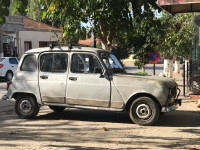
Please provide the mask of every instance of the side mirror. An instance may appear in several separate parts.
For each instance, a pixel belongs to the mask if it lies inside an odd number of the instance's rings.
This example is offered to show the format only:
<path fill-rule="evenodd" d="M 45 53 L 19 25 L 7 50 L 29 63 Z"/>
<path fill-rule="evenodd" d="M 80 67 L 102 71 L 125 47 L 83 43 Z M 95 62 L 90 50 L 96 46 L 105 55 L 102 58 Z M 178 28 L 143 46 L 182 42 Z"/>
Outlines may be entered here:
<path fill-rule="evenodd" d="M 101 78 L 105 77 L 103 75 L 102 69 L 100 68 L 95 68 L 95 73 L 100 73 L 101 74 L 100 77 Z"/>

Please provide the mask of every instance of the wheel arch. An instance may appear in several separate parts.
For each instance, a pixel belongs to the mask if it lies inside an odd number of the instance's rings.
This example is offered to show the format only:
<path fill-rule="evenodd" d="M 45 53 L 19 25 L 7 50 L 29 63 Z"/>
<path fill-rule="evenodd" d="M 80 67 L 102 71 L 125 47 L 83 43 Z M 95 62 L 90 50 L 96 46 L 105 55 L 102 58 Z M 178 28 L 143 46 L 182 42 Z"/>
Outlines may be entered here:
<path fill-rule="evenodd" d="M 129 111 L 129 109 L 131 105 L 131 103 L 135 100 L 140 97 L 149 97 L 150 98 L 157 103 L 160 109 L 162 108 L 158 100 L 152 95 L 148 93 L 138 93 L 133 95 L 128 99 L 128 100 L 126 104 L 125 111 Z"/>
<path fill-rule="evenodd" d="M 14 75 L 13 71 L 11 70 L 7 70 L 5 76 L 6 76 L 8 72 L 10 72 Z"/>
<path fill-rule="evenodd" d="M 35 95 L 30 93 L 21 92 L 17 92 L 13 94 L 12 97 L 12 98 L 16 99 L 23 95 L 24 96 L 29 96 L 33 97 L 37 102 L 37 99 Z"/>

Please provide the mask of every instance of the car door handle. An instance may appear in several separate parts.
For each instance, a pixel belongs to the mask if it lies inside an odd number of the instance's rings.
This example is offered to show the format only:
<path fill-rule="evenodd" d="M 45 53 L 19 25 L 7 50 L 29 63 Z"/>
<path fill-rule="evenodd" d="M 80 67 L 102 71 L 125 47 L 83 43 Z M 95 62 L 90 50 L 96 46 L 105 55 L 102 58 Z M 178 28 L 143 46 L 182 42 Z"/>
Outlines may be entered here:
<path fill-rule="evenodd" d="M 77 77 L 69 77 L 69 80 L 76 81 L 77 79 Z"/>
<path fill-rule="evenodd" d="M 14 67 L 13 65 L 12 67 Z"/>
<path fill-rule="evenodd" d="M 41 79 L 48 79 L 48 76 L 44 75 L 40 76 Z"/>

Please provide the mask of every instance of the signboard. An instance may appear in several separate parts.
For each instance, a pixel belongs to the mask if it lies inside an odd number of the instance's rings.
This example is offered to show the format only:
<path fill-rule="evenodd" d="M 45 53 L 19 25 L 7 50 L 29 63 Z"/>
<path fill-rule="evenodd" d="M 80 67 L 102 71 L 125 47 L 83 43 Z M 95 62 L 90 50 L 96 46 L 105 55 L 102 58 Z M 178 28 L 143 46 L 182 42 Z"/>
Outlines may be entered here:
<path fill-rule="evenodd" d="M 200 0 L 158 0 L 158 5 L 171 5 L 184 4 L 198 3 L 200 3 Z"/>
<path fill-rule="evenodd" d="M 150 59 L 150 61 L 154 63 L 154 62 L 158 62 L 160 58 L 160 54 L 156 49 L 155 52 L 153 52 L 149 53 Z"/>
<path fill-rule="evenodd" d="M 194 12 L 200 12 L 200 0 L 158 0 L 157 2 L 160 7 L 164 9 L 170 13 L 179 13 Z"/>

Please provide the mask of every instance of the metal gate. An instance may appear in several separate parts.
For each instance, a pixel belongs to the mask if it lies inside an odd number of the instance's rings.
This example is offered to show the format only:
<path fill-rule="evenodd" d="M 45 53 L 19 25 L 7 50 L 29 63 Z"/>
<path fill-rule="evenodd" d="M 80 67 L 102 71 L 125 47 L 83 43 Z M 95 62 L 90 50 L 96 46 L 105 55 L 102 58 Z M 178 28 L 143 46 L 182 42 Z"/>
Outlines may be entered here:
<path fill-rule="evenodd" d="M 189 68 L 188 66 L 189 72 L 189 78 L 188 82 L 190 83 L 186 83 L 189 85 L 189 88 L 192 93 L 192 94 L 196 95 L 200 95 L 200 60 L 194 59 L 190 59 Z"/>

